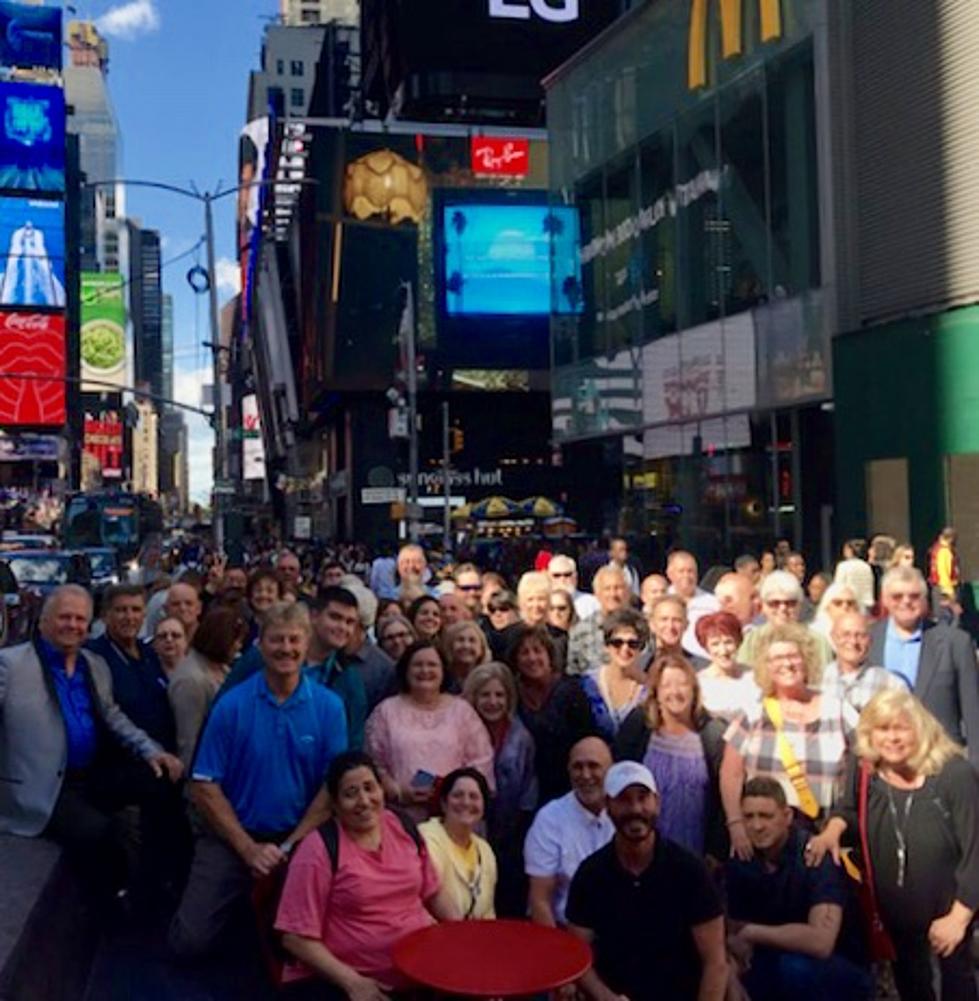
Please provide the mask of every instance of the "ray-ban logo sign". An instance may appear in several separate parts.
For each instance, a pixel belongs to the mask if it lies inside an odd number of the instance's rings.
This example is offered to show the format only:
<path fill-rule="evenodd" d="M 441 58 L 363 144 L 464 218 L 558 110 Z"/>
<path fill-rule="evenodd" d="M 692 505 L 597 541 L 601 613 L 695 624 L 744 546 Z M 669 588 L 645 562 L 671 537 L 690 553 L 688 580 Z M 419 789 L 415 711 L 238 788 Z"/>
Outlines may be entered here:
<path fill-rule="evenodd" d="M 518 20 L 528 20 L 535 16 L 547 21 L 557 23 L 564 23 L 578 21 L 580 14 L 579 0 L 489 0 L 489 14 L 491 18 L 498 18 Z"/>

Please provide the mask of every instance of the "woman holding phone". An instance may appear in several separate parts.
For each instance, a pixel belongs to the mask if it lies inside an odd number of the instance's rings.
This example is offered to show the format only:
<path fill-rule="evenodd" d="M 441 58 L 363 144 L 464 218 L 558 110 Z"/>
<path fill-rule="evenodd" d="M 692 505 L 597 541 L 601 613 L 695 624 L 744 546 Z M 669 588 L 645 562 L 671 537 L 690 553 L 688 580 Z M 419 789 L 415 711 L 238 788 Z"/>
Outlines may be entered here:
<path fill-rule="evenodd" d="M 388 801 L 402 805 L 415 819 L 425 819 L 431 812 L 434 787 L 438 780 L 457 768 L 474 767 L 484 775 L 491 790 L 495 789 L 492 746 L 487 732 L 475 710 L 467 701 L 446 691 L 448 678 L 442 653 L 434 643 L 422 640 L 411 645 L 400 658 L 395 669 L 400 693 L 382 701 L 366 721 L 365 747 L 377 762 Z"/>

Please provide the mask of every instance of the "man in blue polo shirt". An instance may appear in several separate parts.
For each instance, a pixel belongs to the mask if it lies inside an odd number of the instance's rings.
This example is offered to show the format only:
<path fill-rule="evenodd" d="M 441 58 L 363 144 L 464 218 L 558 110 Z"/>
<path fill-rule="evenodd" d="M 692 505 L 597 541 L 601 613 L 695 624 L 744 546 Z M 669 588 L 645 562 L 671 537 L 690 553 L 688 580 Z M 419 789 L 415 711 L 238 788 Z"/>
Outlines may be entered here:
<path fill-rule="evenodd" d="M 191 775 L 190 796 L 206 827 L 197 839 L 189 882 L 170 929 L 170 947 L 181 956 L 203 955 L 216 943 L 236 905 L 249 893 L 254 879 L 267 876 L 285 861 L 293 845 L 328 817 L 328 798 L 322 782 L 331 760 L 348 745 L 346 717 L 340 698 L 301 673 L 312 629 L 305 605 L 281 603 L 264 613 L 259 643 L 265 668 L 215 702 L 200 741 Z"/>

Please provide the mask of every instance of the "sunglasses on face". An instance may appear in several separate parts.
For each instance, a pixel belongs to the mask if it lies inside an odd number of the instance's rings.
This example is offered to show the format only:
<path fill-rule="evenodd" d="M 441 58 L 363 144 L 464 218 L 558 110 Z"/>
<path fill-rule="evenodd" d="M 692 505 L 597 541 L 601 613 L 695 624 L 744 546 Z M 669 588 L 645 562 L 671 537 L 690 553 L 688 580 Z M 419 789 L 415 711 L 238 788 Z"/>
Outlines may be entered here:
<path fill-rule="evenodd" d="M 614 637 L 608 641 L 608 645 L 616 649 L 620 649 L 624 647 L 634 651 L 641 649 L 642 645 L 640 640 L 633 638 Z"/>
<path fill-rule="evenodd" d="M 551 572 L 550 575 L 552 578 L 559 579 L 569 579 L 573 577 L 573 572 Z"/>
<path fill-rule="evenodd" d="M 457 585 L 457 590 L 465 592 L 477 592 L 482 590 L 482 585 L 478 584 L 474 584 L 470 585 Z"/>
<path fill-rule="evenodd" d="M 770 599 L 765 602 L 766 605 L 772 608 L 783 608 L 787 609 L 794 608 L 800 603 L 795 599 Z"/>

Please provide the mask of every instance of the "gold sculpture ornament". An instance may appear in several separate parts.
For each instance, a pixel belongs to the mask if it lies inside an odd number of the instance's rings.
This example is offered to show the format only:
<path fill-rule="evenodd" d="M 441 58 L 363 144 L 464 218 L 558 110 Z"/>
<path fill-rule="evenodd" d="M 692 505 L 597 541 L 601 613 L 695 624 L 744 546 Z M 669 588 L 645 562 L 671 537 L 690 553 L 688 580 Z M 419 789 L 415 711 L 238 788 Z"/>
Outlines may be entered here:
<path fill-rule="evenodd" d="M 346 168 L 343 194 L 346 211 L 358 219 L 364 220 L 377 216 L 384 217 L 394 225 L 406 220 L 419 224 L 425 212 L 428 196 L 428 185 L 422 169 L 391 150 L 383 149 L 373 151 L 348 164 Z"/>

